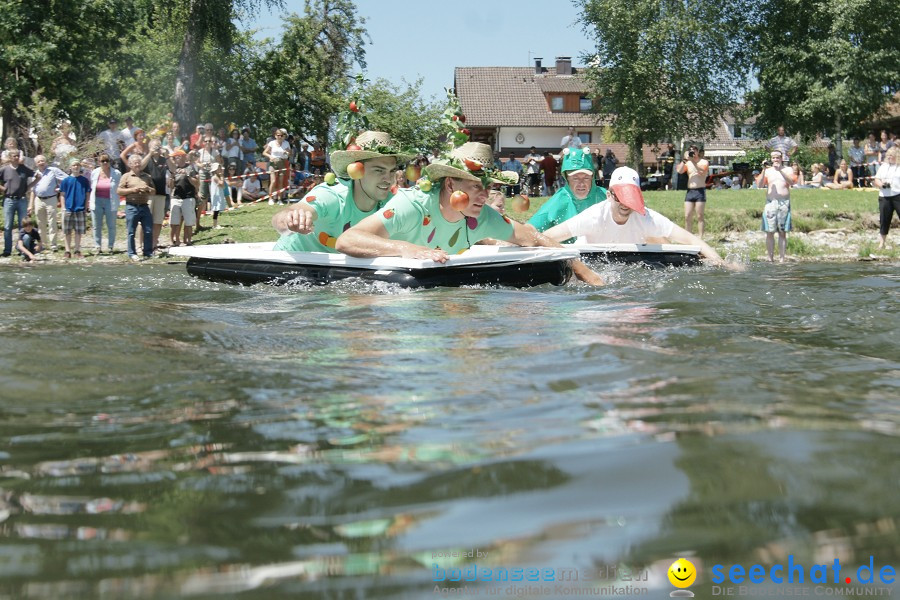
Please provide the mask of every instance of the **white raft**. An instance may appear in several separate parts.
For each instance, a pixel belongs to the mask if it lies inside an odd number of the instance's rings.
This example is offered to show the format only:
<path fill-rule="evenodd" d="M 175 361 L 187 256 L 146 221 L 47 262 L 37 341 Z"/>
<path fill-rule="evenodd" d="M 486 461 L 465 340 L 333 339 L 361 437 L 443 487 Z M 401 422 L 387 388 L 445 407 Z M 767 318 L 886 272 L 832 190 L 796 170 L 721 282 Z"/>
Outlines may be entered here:
<path fill-rule="evenodd" d="M 579 250 L 582 260 L 616 263 L 638 263 L 657 268 L 672 266 L 676 267 L 700 265 L 700 247 L 689 245 L 665 244 L 586 244 L 577 242 L 566 246 Z"/>
<path fill-rule="evenodd" d="M 452 256 L 443 264 L 428 260 L 382 257 L 370 259 L 353 258 L 345 255 L 313 252 L 290 252 L 273 250 L 274 243 L 210 245 L 170 248 L 169 255 L 188 257 L 187 270 L 190 275 L 209 280 L 248 285 L 258 283 L 283 284 L 294 280 L 317 284 L 324 284 L 348 278 L 389 282 L 405 287 L 425 287 L 475 285 L 498 285 L 516 287 L 527 287 L 544 284 L 564 285 L 572 275 L 572 260 L 579 258 L 575 248 L 533 248 L 486 246 L 475 246 L 462 254 Z"/>

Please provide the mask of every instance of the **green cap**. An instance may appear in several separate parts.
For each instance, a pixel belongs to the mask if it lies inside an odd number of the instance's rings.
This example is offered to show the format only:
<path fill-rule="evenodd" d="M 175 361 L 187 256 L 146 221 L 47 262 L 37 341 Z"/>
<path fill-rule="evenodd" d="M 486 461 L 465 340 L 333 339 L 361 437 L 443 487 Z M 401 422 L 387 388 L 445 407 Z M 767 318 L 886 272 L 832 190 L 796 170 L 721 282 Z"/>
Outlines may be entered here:
<path fill-rule="evenodd" d="M 564 176 L 568 175 L 571 172 L 585 170 L 593 175 L 595 171 L 593 158 L 590 148 L 586 146 L 582 148 L 567 148 L 563 150 L 563 157 L 561 170 Z"/>

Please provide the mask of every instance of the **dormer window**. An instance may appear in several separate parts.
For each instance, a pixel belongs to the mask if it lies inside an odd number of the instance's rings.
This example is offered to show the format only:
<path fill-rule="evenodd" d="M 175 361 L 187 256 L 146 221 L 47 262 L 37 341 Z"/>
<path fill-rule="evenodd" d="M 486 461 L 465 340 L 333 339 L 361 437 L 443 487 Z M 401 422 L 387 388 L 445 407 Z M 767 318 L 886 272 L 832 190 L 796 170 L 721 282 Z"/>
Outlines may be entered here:
<path fill-rule="evenodd" d="M 581 96 L 579 100 L 579 110 L 582 112 L 590 112 L 592 108 L 592 99 L 584 96 Z"/>
<path fill-rule="evenodd" d="M 550 99 L 550 105 L 551 111 L 556 112 L 562 112 L 564 109 L 564 98 L 561 96 L 552 96 Z"/>

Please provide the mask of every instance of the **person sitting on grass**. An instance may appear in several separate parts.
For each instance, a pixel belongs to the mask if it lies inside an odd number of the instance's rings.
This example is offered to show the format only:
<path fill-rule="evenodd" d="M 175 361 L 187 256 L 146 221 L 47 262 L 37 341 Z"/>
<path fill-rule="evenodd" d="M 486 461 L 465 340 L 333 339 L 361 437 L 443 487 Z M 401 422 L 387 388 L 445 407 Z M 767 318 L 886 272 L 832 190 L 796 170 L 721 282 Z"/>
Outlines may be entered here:
<path fill-rule="evenodd" d="M 43 250 L 43 246 L 39 232 L 34 227 L 34 222 L 31 218 L 27 218 L 22 221 L 16 248 L 26 262 L 35 260 L 35 255 Z"/>
<path fill-rule="evenodd" d="M 606 199 L 606 190 L 595 184 L 596 177 L 594 160 L 589 148 L 579 149 L 565 148 L 563 152 L 561 171 L 566 184 L 541 206 L 539 210 L 529 219 L 528 224 L 542 232 L 571 218 Z"/>
<path fill-rule="evenodd" d="M 491 182 L 509 186 L 518 180 L 514 173 L 499 172 L 493 168 L 493 154 L 489 145 L 468 141 L 425 168 L 430 187 L 423 191 L 421 182 L 417 188 L 401 189 L 379 212 L 364 219 L 341 234 L 336 243 L 336 250 L 355 257 L 370 258 L 385 256 L 432 260 L 444 264 L 452 254 L 459 254 L 484 239 L 502 240 L 521 246 L 537 246 L 560 247 L 558 243 L 537 232 L 534 228 L 511 220 L 493 209 L 484 210 Z M 574 261 L 573 270 L 577 278 L 594 285 L 603 285 L 602 279 L 580 261 Z"/>
<path fill-rule="evenodd" d="M 652 244 L 673 243 L 699 246 L 701 256 L 710 264 L 740 269 L 740 265 L 725 262 L 714 249 L 697 236 L 687 231 L 656 211 L 646 208 L 637 172 L 628 167 L 620 167 L 612 172 L 606 200 L 591 207 L 570 219 L 544 232 L 547 237 L 559 241 L 582 237 L 585 243 L 596 244 L 630 243 L 637 244 Z"/>
<path fill-rule="evenodd" d="M 277 213 L 272 220 L 273 226 L 281 235 L 274 250 L 324 252 L 335 253 L 336 239 L 345 231 L 380 209 L 389 198 L 398 167 L 410 159 L 414 154 L 404 152 L 394 143 L 389 134 L 375 131 L 365 131 L 358 135 L 355 143 L 361 149 L 332 152 L 332 165 L 337 176 L 330 184 L 324 183 L 316 186 L 299 202 Z M 359 167 L 363 170 L 361 178 L 351 179 L 347 169 L 352 164 L 355 176 Z"/>
<path fill-rule="evenodd" d="M 854 189 L 853 176 L 849 168 L 846 160 L 841 160 L 839 168 L 835 170 L 833 181 L 825 184 L 826 188 L 835 190 L 846 189 Z"/>
<path fill-rule="evenodd" d="M 247 199 L 251 201 L 255 201 L 265 196 L 259 177 L 260 170 L 256 167 L 252 167 L 254 170 L 250 172 L 250 176 L 245 178 L 242 185 L 242 200 Z"/>

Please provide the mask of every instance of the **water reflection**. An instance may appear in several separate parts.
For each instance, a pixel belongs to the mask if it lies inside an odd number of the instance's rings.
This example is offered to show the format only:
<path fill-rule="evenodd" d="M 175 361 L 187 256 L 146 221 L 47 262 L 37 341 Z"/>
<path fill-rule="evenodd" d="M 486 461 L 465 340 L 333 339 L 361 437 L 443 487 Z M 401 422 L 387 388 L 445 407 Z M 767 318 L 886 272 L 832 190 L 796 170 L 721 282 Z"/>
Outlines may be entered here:
<path fill-rule="evenodd" d="M 900 297 L 896 266 L 793 266 L 734 275 L 707 269 L 649 272 L 635 268 L 604 268 L 616 285 L 599 293 L 586 287 L 404 291 L 345 282 L 333 288 L 238 288 L 191 280 L 176 267 L 84 269 L 77 280 L 49 265 L 39 273 L 0 278 L 0 294 L 15 299 L 2 306 L 0 355 L 14 400 L 0 400 L 0 432 L 8 442 L 0 453 L 0 593 L 15 597 L 104 597 L 247 596 L 420 598 L 429 593 L 434 552 L 479 547 L 484 565 L 595 568 L 612 564 L 648 568 L 650 588 L 666 594 L 665 570 L 675 555 L 692 555 L 703 570 L 723 561 L 777 563 L 786 554 L 899 563 L 897 489 L 898 374 L 895 303 Z M 34 356 L 54 377 L 34 377 Z"/>

